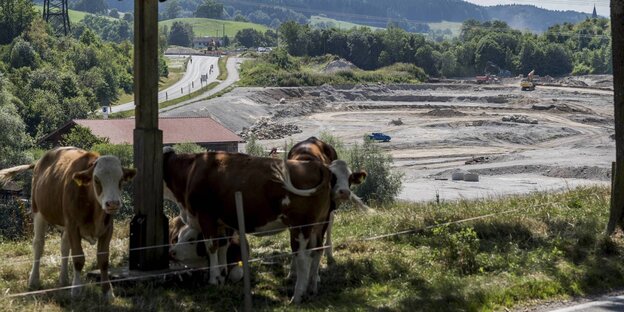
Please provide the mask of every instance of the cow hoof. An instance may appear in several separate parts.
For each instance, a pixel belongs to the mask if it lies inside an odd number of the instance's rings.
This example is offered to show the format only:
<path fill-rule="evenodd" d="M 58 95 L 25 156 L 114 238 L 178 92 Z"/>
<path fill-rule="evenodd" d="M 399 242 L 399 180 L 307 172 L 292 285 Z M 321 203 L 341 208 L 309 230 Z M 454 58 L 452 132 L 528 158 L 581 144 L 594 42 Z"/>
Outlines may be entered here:
<path fill-rule="evenodd" d="M 104 302 L 109 303 L 110 303 L 114 300 L 115 296 L 113 291 L 111 289 L 103 294 L 103 298 Z"/>
<path fill-rule="evenodd" d="M 302 300 L 301 296 L 293 296 L 290 301 L 289 303 L 292 304 L 300 304 Z"/>
<path fill-rule="evenodd" d="M 72 297 L 76 297 L 80 295 L 81 292 L 80 285 L 76 285 L 79 287 L 75 287 L 71 289 L 71 295 Z"/>
<path fill-rule="evenodd" d="M 39 289 L 40 285 L 39 277 L 31 274 L 29 278 L 28 287 L 31 290 Z"/>

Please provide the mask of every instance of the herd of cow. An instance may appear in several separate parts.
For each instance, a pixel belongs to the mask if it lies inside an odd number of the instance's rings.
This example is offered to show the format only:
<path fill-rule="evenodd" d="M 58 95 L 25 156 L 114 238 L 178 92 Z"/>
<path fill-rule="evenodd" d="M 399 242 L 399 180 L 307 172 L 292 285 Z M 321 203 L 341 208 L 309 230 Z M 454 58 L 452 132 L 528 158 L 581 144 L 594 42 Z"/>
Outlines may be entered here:
<path fill-rule="evenodd" d="M 210 268 L 209 284 L 222 284 L 228 277 L 232 282 L 242 279 L 242 268 L 230 264 L 240 261 L 235 192 L 243 192 L 244 220 L 247 232 L 256 235 L 269 235 L 288 229 L 294 255 L 289 276 L 296 277 L 294 294 L 290 302 L 299 303 L 307 295 L 316 295 L 320 280 L 318 273 L 321 258 L 324 249 L 329 262 L 333 261 L 331 242 L 332 213 L 341 202 L 352 201 L 360 208 L 369 210 L 350 190 L 350 186 L 362 183 L 366 177 L 365 171 L 351 172 L 345 161 L 338 159 L 335 149 L 327 143 L 312 137 L 295 145 L 289 152 L 286 159 L 255 157 L 244 154 L 220 152 L 209 152 L 194 154 L 178 154 L 172 149 L 165 146 L 163 158 L 164 198 L 175 202 L 180 208 L 180 215 L 170 222 L 170 258 L 188 265 L 205 265 L 207 255 Z M 0 182 L 7 181 L 18 173 L 33 169 L 31 201 L 34 227 L 33 253 L 34 259 L 27 286 L 32 289 L 39 287 L 39 266 L 44 246 L 45 232 L 49 224 L 62 229 L 60 285 L 69 285 L 68 259 L 72 258 L 74 271 L 71 292 L 73 296 L 79 294 L 82 285 L 81 274 L 85 262 L 81 239 L 97 245 L 97 261 L 101 276 L 103 296 L 109 300 L 114 296 L 108 274 L 109 246 L 113 231 L 113 214 L 122 207 L 121 196 L 121 184 L 131 180 L 137 171 L 124 167 L 116 156 L 104 156 L 72 147 L 62 147 L 48 151 L 37 163 L 0 170 Z"/>

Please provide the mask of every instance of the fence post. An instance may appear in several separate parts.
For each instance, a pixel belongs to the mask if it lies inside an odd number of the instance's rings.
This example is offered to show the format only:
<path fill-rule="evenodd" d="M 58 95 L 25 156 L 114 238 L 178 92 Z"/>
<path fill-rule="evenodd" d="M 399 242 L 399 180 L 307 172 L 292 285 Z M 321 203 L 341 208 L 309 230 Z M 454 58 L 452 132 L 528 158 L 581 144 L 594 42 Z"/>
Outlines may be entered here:
<path fill-rule="evenodd" d="M 239 231 L 241 253 L 243 265 L 244 295 L 244 311 L 248 312 L 252 311 L 252 302 L 250 280 L 249 256 L 247 246 L 244 217 L 242 193 L 239 191 L 235 193 L 235 200 L 237 212 Z"/>

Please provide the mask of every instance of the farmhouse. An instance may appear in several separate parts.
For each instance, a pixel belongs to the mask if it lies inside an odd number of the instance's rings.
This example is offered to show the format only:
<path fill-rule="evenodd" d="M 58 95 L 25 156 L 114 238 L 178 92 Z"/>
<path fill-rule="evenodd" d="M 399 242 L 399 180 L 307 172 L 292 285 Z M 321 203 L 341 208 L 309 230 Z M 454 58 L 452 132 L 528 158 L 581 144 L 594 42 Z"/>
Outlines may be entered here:
<path fill-rule="evenodd" d="M 209 47 L 215 47 L 222 46 L 222 38 L 212 37 L 199 37 L 201 38 L 197 38 L 193 39 L 193 48 L 198 49 L 205 49 Z"/>
<path fill-rule="evenodd" d="M 211 118 L 205 117 L 177 117 L 173 118 L 159 118 L 159 127 L 163 132 L 163 142 L 164 146 L 182 143 L 195 143 L 209 150 L 219 151 L 238 152 L 238 144 L 243 141 L 239 136 Z M 63 135 L 70 132 L 71 129 L 78 125 L 89 129 L 95 136 L 108 139 L 111 144 L 133 144 L 133 133 L 135 126 L 135 119 L 129 119 L 100 119 L 94 120 L 78 119 L 72 120 L 53 132 L 41 139 L 39 143 L 46 143 L 55 146 L 61 145 L 60 141 Z"/>

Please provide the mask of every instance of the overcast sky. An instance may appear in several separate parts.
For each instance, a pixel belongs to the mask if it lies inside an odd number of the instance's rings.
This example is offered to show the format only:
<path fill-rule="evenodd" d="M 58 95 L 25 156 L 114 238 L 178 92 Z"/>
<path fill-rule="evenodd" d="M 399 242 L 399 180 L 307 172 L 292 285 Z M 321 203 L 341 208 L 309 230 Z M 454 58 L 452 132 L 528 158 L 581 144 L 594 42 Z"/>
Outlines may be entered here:
<path fill-rule="evenodd" d="M 607 17 L 609 16 L 609 6 L 610 0 L 465 0 L 465 1 L 485 6 L 503 4 L 530 4 L 547 9 L 556 10 L 571 10 L 591 13 L 595 3 L 598 14 Z"/>

